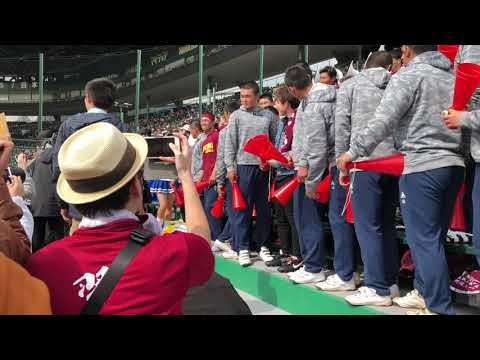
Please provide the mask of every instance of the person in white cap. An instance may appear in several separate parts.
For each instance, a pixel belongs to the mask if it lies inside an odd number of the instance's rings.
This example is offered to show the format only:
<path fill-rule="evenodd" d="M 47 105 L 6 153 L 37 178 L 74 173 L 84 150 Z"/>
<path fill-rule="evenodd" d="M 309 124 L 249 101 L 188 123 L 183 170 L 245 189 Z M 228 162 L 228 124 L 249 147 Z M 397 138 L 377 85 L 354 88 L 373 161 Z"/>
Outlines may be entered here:
<path fill-rule="evenodd" d="M 59 156 L 60 175 L 57 185 L 57 192 L 64 201 L 75 205 L 83 217 L 77 231 L 62 240 L 49 244 L 30 257 L 27 266 L 29 272 L 46 283 L 50 291 L 53 314 L 79 314 L 87 303 L 114 260 L 126 245 L 133 231 L 144 228 L 143 222 L 153 220 L 144 214 L 143 203 L 143 167 L 148 151 L 147 142 L 138 134 L 123 134 L 110 123 L 97 123 L 77 131 L 67 139 L 60 149 Z M 182 146 L 170 145 L 174 152 L 178 176 L 182 182 L 186 207 L 186 223 L 190 232 L 176 232 L 166 235 L 156 235 L 137 252 L 100 310 L 99 314 L 181 314 L 183 300 L 188 289 L 205 283 L 213 272 L 214 261 L 211 249 L 208 223 L 190 173 L 191 151 L 185 136 L 178 134 Z"/>

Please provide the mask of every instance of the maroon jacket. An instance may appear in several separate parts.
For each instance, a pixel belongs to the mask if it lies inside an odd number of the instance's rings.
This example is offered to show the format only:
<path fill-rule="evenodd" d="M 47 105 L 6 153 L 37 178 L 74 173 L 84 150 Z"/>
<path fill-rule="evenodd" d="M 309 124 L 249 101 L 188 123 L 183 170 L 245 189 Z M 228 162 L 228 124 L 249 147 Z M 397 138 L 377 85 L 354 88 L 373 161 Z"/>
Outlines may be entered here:
<path fill-rule="evenodd" d="M 281 153 L 286 153 L 290 151 L 292 146 L 293 136 L 293 130 L 295 123 L 296 113 L 296 109 L 288 118 L 287 122 L 284 129 L 285 135 L 283 141 L 283 143 L 281 149 L 280 148 Z"/>

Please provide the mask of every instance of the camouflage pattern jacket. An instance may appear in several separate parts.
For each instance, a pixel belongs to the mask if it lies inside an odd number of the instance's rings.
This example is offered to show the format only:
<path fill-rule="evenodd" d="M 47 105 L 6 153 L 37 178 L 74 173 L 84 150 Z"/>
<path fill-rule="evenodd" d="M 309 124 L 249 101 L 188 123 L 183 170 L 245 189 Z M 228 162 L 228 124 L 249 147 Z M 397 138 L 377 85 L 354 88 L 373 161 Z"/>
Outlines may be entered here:
<path fill-rule="evenodd" d="M 351 140 L 357 138 L 359 134 L 364 128 L 370 119 L 374 117 L 375 111 L 380 103 L 386 87 L 391 77 L 390 73 L 385 69 L 380 67 L 367 69 L 352 78 L 341 87 L 337 94 L 337 99 L 335 115 L 335 152 L 337 157 L 349 150 Z M 394 146 L 393 137 L 389 136 L 376 147 L 370 157 L 379 157 L 391 155 L 395 152 Z M 361 158 L 358 160 L 364 160 L 367 158 Z"/>
<path fill-rule="evenodd" d="M 293 132 L 292 155 L 295 167 L 304 167 L 309 169 L 307 177 L 305 181 L 306 191 L 310 192 L 314 192 L 318 184 L 323 177 L 325 172 L 329 166 L 334 164 L 335 158 L 335 151 L 334 118 L 335 112 L 336 90 L 335 86 L 320 84 L 314 84 L 307 97 L 303 99 L 297 111 L 295 124 Z"/>
<path fill-rule="evenodd" d="M 429 51 L 416 56 L 407 66 L 401 69 L 397 75 L 392 78 L 374 115 L 365 128 L 351 143 L 348 153 L 355 160 L 362 156 L 370 156 L 377 146 L 389 136 L 393 135 L 396 149 L 400 151 L 406 156 L 404 174 L 420 172 L 450 166 L 465 166 L 461 143 L 462 139 L 461 130 L 449 130 L 443 123 L 442 112 L 450 107 L 453 94 L 454 77 L 451 64 L 447 57 L 436 51 Z"/>

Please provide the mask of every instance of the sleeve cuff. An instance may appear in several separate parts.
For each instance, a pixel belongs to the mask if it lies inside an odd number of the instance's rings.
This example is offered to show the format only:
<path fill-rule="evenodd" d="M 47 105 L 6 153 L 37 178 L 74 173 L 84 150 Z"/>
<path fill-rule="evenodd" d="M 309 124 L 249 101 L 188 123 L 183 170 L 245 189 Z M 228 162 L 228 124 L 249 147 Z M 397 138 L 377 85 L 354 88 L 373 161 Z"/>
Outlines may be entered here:
<path fill-rule="evenodd" d="M 307 161 L 302 160 L 298 162 L 295 165 L 295 167 L 299 167 L 308 168 L 308 164 Z"/>
<path fill-rule="evenodd" d="M 356 155 L 350 148 L 350 150 L 345 153 L 353 160 L 351 161 L 353 161 L 357 159 L 358 157 L 357 153 Z"/>

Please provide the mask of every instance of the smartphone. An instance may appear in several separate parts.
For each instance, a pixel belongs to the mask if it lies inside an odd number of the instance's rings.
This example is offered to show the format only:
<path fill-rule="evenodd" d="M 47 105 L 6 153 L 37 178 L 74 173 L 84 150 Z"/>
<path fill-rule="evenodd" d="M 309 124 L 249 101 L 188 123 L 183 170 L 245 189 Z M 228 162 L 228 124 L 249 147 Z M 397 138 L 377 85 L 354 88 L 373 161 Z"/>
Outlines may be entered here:
<path fill-rule="evenodd" d="M 164 137 L 146 137 L 145 139 L 148 145 L 148 151 L 147 158 L 151 159 L 152 158 L 157 158 L 161 156 L 166 157 L 173 157 L 174 155 L 173 151 L 170 148 L 169 144 L 172 143 L 177 144 L 175 145 L 180 146 L 180 141 L 177 137 L 171 136 L 166 136 Z"/>
<path fill-rule="evenodd" d="M 11 179 L 12 173 L 10 167 L 8 167 L 5 171 L 4 175 L 3 175 L 5 183 L 12 183 Z"/>

